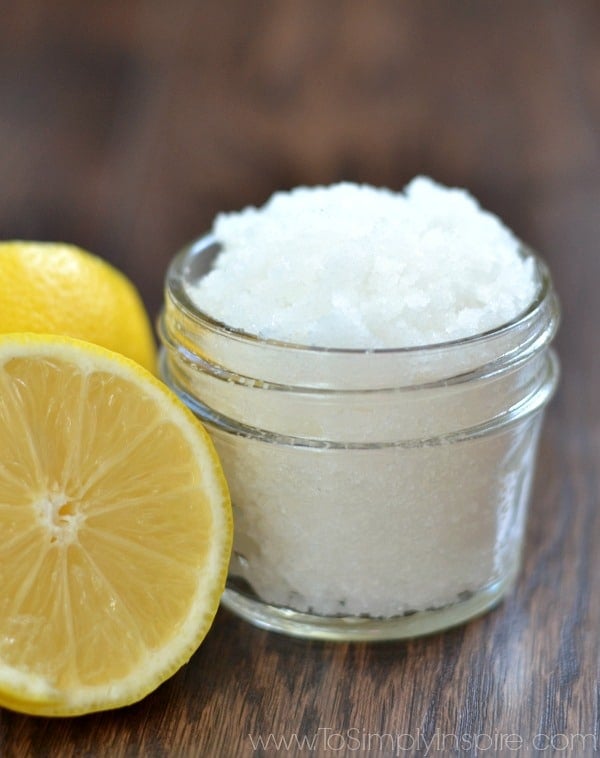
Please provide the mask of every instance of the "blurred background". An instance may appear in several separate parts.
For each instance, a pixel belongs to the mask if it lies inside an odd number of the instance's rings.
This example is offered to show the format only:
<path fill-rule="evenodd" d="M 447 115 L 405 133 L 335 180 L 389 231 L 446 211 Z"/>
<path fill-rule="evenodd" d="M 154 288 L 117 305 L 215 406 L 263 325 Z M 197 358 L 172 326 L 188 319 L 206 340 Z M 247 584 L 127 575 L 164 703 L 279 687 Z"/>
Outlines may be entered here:
<path fill-rule="evenodd" d="M 153 317 L 161 306 L 164 271 L 171 257 L 185 242 L 209 229 L 215 212 L 263 203 L 275 189 L 347 179 L 399 189 L 417 173 L 426 173 L 443 182 L 467 187 L 549 260 L 561 288 L 581 288 L 592 297 L 590 279 L 580 275 L 585 261 L 600 282 L 596 244 L 600 234 L 600 4 L 593 1 L 503 0 L 165 0 L 0 0 L 0 237 L 64 240 L 86 247 L 121 267 L 136 282 Z"/>

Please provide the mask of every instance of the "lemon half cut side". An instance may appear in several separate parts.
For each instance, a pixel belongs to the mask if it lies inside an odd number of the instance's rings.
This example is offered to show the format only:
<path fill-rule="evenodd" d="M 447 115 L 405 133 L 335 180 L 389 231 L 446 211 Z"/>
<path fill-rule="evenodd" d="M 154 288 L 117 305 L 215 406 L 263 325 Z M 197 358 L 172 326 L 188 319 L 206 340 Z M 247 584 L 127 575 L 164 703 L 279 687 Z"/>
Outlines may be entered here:
<path fill-rule="evenodd" d="M 232 538 L 231 508 L 227 487 L 214 447 L 200 423 L 161 382 L 133 361 L 97 346 L 69 338 L 21 333 L 0 337 L 0 705 L 34 715 L 76 715 L 136 702 L 158 686 L 190 658 L 211 626 L 225 582 Z"/>

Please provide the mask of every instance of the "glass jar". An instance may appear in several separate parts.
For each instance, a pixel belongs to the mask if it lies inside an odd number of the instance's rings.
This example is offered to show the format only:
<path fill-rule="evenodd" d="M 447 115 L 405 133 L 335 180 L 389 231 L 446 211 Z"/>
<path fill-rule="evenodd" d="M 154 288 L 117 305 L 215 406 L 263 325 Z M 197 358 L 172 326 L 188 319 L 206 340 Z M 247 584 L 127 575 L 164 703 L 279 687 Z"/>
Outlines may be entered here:
<path fill-rule="evenodd" d="M 260 339 L 212 319 L 190 300 L 187 287 L 208 272 L 221 246 L 213 237 L 204 237 L 183 250 L 173 261 L 167 274 L 165 306 L 160 321 L 163 378 L 205 424 L 218 450 L 231 491 L 235 526 L 234 550 L 223 605 L 259 626 L 302 637 L 343 640 L 396 639 L 428 633 L 460 623 L 494 606 L 513 584 L 518 570 L 542 413 L 557 384 L 558 362 L 549 346 L 558 324 L 559 309 L 546 266 L 531 252 L 539 277 L 539 295 L 528 310 L 508 325 L 467 339 L 417 348 L 364 350 L 318 348 Z"/>

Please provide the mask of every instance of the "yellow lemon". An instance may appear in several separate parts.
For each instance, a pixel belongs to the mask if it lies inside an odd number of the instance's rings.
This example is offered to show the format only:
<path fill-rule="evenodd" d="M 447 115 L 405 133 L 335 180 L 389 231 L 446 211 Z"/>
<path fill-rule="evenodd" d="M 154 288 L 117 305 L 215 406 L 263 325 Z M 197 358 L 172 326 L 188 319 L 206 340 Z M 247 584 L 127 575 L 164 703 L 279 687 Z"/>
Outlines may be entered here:
<path fill-rule="evenodd" d="M 58 243 L 12 241 L 0 243 L 0 333 L 26 332 L 62 334 L 98 344 L 127 356 L 154 372 L 156 368 L 156 352 L 151 325 L 141 299 L 135 287 L 124 275 L 102 259 L 71 245 Z"/>
<path fill-rule="evenodd" d="M 227 487 L 213 445 L 199 422 L 165 386 L 135 362 L 94 345 L 67 338 L 32 334 L 0 336 L 0 705 L 35 715 L 74 715 L 115 707 L 139 700 L 177 670 L 194 653 L 212 623 L 225 582 L 232 537 L 231 507 Z"/>

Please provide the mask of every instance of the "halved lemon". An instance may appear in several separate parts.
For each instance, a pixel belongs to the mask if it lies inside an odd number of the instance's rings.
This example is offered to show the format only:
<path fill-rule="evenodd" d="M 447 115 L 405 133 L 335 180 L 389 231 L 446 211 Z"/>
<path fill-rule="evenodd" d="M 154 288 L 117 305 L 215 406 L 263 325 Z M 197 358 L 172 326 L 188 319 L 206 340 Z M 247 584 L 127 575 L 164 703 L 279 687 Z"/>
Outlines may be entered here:
<path fill-rule="evenodd" d="M 232 538 L 231 508 L 226 483 L 211 441 L 198 421 L 163 384 L 133 361 L 99 347 L 64 337 L 16 334 L 0 338 L 0 705 L 35 715 L 76 715 L 132 703 L 147 695 L 191 657 L 211 625 L 224 586 Z"/>

